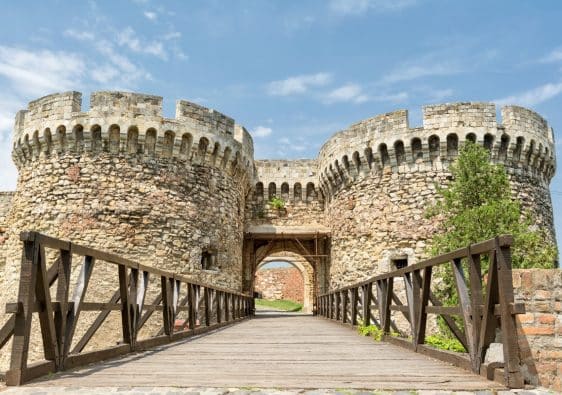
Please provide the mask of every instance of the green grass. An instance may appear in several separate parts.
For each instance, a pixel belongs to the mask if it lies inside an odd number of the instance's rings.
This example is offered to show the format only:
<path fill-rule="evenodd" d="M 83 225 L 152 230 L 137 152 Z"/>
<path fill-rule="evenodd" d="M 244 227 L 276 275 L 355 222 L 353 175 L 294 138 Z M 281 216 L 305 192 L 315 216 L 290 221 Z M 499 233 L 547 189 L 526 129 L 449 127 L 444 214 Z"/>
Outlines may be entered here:
<path fill-rule="evenodd" d="M 255 305 L 258 306 L 280 310 L 290 312 L 298 312 L 302 310 L 302 304 L 297 303 L 293 301 L 287 300 L 275 300 L 259 299 L 255 299 Z"/>

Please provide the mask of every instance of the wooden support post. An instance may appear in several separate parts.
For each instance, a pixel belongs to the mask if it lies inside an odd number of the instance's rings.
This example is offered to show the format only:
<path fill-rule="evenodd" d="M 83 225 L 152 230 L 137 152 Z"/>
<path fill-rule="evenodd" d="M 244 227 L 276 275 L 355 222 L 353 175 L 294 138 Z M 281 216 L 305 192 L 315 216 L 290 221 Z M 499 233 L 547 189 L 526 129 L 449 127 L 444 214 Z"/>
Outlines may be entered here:
<path fill-rule="evenodd" d="M 21 385 L 25 380 L 25 376 L 27 364 L 32 317 L 32 312 L 35 299 L 34 293 L 36 286 L 39 256 L 39 246 L 34 239 L 30 241 L 24 241 L 20 274 L 20 279 L 18 295 L 18 302 L 22 307 L 21 311 L 15 314 L 15 321 L 10 368 L 6 375 L 6 383 L 9 385 Z"/>
<path fill-rule="evenodd" d="M 495 238 L 499 297 L 501 313 L 501 326 L 503 342 L 505 385 L 510 388 L 523 388 L 524 384 L 523 377 L 519 365 L 520 364 L 516 322 L 515 316 L 512 312 L 510 307 L 514 302 L 511 254 L 509 246 L 504 247 L 500 245 L 499 238 Z"/>
<path fill-rule="evenodd" d="M 131 313 L 131 304 L 129 298 L 129 276 L 127 272 L 127 267 L 123 265 L 118 265 L 119 283 L 121 306 L 122 330 L 123 342 L 132 345 L 132 325 L 130 313 Z"/>
<path fill-rule="evenodd" d="M 427 312 L 426 310 L 428 305 L 430 292 L 432 272 L 432 267 L 430 266 L 424 269 L 424 274 L 423 279 L 424 280 L 420 279 L 420 274 L 417 270 L 414 274 L 418 282 L 422 284 L 422 289 L 421 300 L 419 310 L 419 315 L 417 321 L 417 338 L 415 342 L 417 350 L 417 345 L 425 343 L 425 339 L 427 322 Z"/>
<path fill-rule="evenodd" d="M 60 254 L 57 267 L 58 278 L 56 296 L 56 301 L 60 304 L 60 308 L 55 313 L 54 321 L 57 338 L 57 343 L 60 361 L 57 361 L 57 368 L 60 369 L 64 368 L 64 361 L 68 353 L 70 345 L 67 345 L 66 332 L 70 282 L 72 259 L 72 255 L 70 251 L 61 249 L 58 254 Z"/>
<path fill-rule="evenodd" d="M 357 313 L 358 293 L 358 289 L 358 287 L 351 288 L 351 322 L 350 322 L 352 326 L 358 325 L 357 324 Z"/>
<path fill-rule="evenodd" d="M 452 270 L 460 306 L 461 310 L 468 350 L 471 361 L 472 370 L 477 373 L 479 372 L 479 367 L 477 361 L 473 325 L 472 318 L 474 311 L 472 307 L 461 259 L 454 259 L 452 262 Z"/>
<path fill-rule="evenodd" d="M 204 311 L 205 325 L 206 327 L 210 326 L 210 310 L 209 305 L 210 297 L 209 292 L 210 294 L 210 290 L 208 287 L 204 287 Z"/>
<path fill-rule="evenodd" d="M 371 309 L 372 283 L 369 283 L 363 286 L 362 299 L 363 297 L 362 305 L 363 309 L 362 314 L 362 318 L 364 326 L 369 326 L 371 323 Z"/>
<path fill-rule="evenodd" d="M 222 311 L 221 306 L 222 292 L 220 291 L 215 290 L 214 293 L 215 291 L 216 310 L 217 323 L 221 324 L 221 317 Z"/>

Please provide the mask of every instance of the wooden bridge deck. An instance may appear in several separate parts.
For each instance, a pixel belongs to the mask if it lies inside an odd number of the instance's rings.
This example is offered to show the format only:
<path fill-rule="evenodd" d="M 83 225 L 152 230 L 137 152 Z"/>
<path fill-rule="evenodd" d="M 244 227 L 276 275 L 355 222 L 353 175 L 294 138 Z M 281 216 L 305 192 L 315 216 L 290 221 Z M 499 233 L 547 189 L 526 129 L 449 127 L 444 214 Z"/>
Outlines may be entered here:
<path fill-rule="evenodd" d="M 105 387 L 109 386 L 124 387 L 138 386 L 157 387 L 245 387 L 268 388 L 347 388 L 401 390 L 431 389 L 448 390 L 475 390 L 504 388 L 498 384 L 466 371 L 386 343 L 377 343 L 371 339 L 360 336 L 350 329 L 322 319 L 304 315 L 263 313 L 254 318 L 200 337 L 186 340 L 150 351 L 131 355 L 74 371 L 61 373 L 28 385 L 46 387 Z"/>

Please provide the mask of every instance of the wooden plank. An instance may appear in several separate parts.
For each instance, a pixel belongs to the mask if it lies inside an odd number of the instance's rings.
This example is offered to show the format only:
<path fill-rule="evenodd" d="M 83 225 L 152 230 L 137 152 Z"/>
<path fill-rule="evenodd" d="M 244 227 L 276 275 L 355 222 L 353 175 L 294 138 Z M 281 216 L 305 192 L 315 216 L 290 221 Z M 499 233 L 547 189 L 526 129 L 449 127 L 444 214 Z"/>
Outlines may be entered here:
<path fill-rule="evenodd" d="M 482 312 L 483 318 L 482 316 L 481 327 L 479 331 L 480 335 L 477 353 L 479 361 L 484 361 L 485 353 L 489 346 L 495 340 L 496 319 L 493 313 L 493 306 L 499 301 L 497 264 L 495 252 L 490 255 L 490 261 L 488 271 L 488 280 L 486 288 L 486 295 Z"/>
<path fill-rule="evenodd" d="M 58 346 L 59 361 L 57 361 L 57 366 L 63 366 L 70 347 L 67 343 L 66 338 L 66 334 L 67 318 L 69 306 L 69 298 L 70 280 L 72 261 L 72 253 L 68 250 L 59 250 L 59 257 L 57 260 L 57 276 L 58 280 L 57 284 L 56 299 L 57 303 L 60 304 L 59 308 L 55 310 L 54 321 L 55 325 L 57 346 Z M 46 277 L 49 277 L 48 272 Z"/>
<path fill-rule="evenodd" d="M 0 329 L 0 351 L 4 345 L 8 342 L 14 333 L 15 323 L 15 317 L 13 314 L 4 325 Z"/>
<path fill-rule="evenodd" d="M 482 306 L 483 302 L 482 287 L 482 276 L 480 256 L 479 254 L 473 254 L 471 246 L 468 253 L 467 260 L 469 270 L 470 288 L 470 301 L 472 308 L 472 314 L 471 318 L 472 322 L 472 333 L 471 338 L 466 340 L 471 342 L 470 356 L 472 363 L 472 368 L 474 372 L 479 372 L 483 361 L 480 356 L 479 347 L 480 334 L 482 319 Z"/>
<path fill-rule="evenodd" d="M 119 291 L 120 291 L 121 309 L 122 337 L 124 343 L 129 344 L 131 348 L 133 344 L 132 329 L 131 312 L 130 287 L 129 282 L 130 278 L 128 271 L 128 267 L 124 265 L 118 265 Z M 138 277 L 138 270 L 137 272 L 137 279 Z M 133 277 L 132 272 L 131 277 Z"/>
<path fill-rule="evenodd" d="M 476 339 L 474 337 L 473 321 L 472 320 L 473 311 L 464 272 L 462 265 L 462 262 L 459 258 L 452 261 L 451 267 L 453 272 L 453 276 L 461 310 L 461 315 L 464 326 L 464 332 L 472 365 L 473 372 L 479 372 L 479 364 L 476 357 L 477 350 L 475 346 Z"/>
<path fill-rule="evenodd" d="M 66 343 L 68 347 L 72 344 L 73 339 L 82 307 L 83 302 L 88 288 L 91 276 L 95 263 L 95 258 L 89 256 L 85 256 L 81 268 L 74 291 L 72 299 L 73 303 L 72 308 L 67 315 L 66 338 Z M 88 331 L 80 341 L 84 340 L 82 348 L 87 343 L 93 334 L 93 332 L 88 338 Z M 74 348 L 73 352 L 77 350 L 80 343 Z"/>
<path fill-rule="evenodd" d="M 498 277 L 498 282 L 499 298 L 501 309 L 501 326 L 503 343 L 504 359 L 505 384 L 510 388 L 523 388 L 524 384 L 523 376 L 520 369 L 519 349 L 515 316 L 511 314 L 509 306 L 514 302 L 513 283 L 511 259 L 511 252 L 509 246 L 502 246 L 499 239 L 496 239 L 496 254 Z"/>
<path fill-rule="evenodd" d="M 417 337 L 414 343 L 416 346 L 416 352 L 419 345 L 425 343 L 426 330 L 427 324 L 427 310 L 428 306 L 431 283 L 432 271 L 432 267 L 427 267 L 424 271 L 423 280 L 418 279 L 420 275 L 418 271 L 414 274 L 422 285 L 421 297 L 419 309 L 417 323 L 417 329 L 416 333 Z"/>
<path fill-rule="evenodd" d="M 60 362 L 59 349 L 57 342 L 57 337 L 54 320 L 54 314 L 52 307 L 50 293 L 47 276 L 45 249 L 41 244 L 39 250 L 39 257 L 37 271 L 37 277 L 35 289 L 35 296 L 38 303 L 44 306 L 44 310 L 39 313 L 39 319 L 45 359 L 54 361 L 57 368 Z"/>
<path fill-rule="evenodd" d="M 23 308 L 22 312 L 15 315 L 15 321 L 10 368 L 6 375 L 6 383 L 9 385 L 20 385 L 25 383 L 32 315 L 31 308 L 35 299 L 34 291 L 36 286 L 39 256 L 39 245 L 32 239 L 24 242 L 20 272 L 20 278 L 18 294 L 18 302 L 22 304 Z"/>

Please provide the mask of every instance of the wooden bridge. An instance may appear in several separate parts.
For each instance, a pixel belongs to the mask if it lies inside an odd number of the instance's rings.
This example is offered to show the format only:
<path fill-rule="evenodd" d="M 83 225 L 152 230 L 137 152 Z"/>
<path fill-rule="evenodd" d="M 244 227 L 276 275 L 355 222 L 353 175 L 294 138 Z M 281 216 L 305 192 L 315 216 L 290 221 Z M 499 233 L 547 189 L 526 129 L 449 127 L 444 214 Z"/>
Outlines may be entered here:
<path fill-rule="evenodd" d="M 511 237 L 499 237 L 319 296 L 317 300 L 318 316 L 271 313 L 253 315 L 253 298 L 196 282 L 179 275 L 145 266 L 118 256 L 31 232 L 22 234 L 23 252 L 18 302 L 6 305 L 11 318 L 0 330 L 0 349 L 13 337 L 10 371 L 6 373 L 7 385 L 18 385 L 40 378 L 28 385 L 53 386 L 147 386 L 303 388 L 428 389 L 465 390 L 520 388 L 523 384 L 519 368 L 515 315 L 524 311 L 523 307 L 513 303 L 510 254 Z M 467 351 L 465 355 L 438 350 L 424 344 L 429 314 L 440 314 Z M 432 291 L 432 272 L 435 267 L 451 264 L 460 306 L 443 306 Z M 85 294 L 100 297 L 104 292 L 94 293 L 99 284 L 91 281 L 94 265 L 116 269 L 118 287 L 106 302 L 92 302 Z M 497 328 L 502 330 L 504 363 L 483 364 L 485 352 L 495 336 Z M 347 326 L 356 326 L 359 320 L 379 326 L 386 333 L 382 342 L 359 336 Z M 101 337 L 109 342 L 105 345 L 94 341 L 102 326 L 111 322 L 111 312 L 117 314 L 120 338 L 116 345 L 107 329 Z M 43 358 L 31 354 L 33 342 L 32 315 L 38 314 Z M 410 337 L 391 337 L 393 331 L 403 333 L 394 321 L 397 313 L 402 315 Z M 480 256 L 490 257 L 487 281 L 483 289 Z M 73 257 L 83 257 L 80 269 L 73 277 Z M 75 278 L 74 295 L 70 298 L 71 278 Z M 403 293 L 397 288 L 398 280 L 403 280 Z M 79 320 L 87 312 L 96 315 Z M 328 320 L 338 321 L 345 325 L 337 325 Z M 468 272 L 470 281 L 465 278 L 465 267 Z"/>

